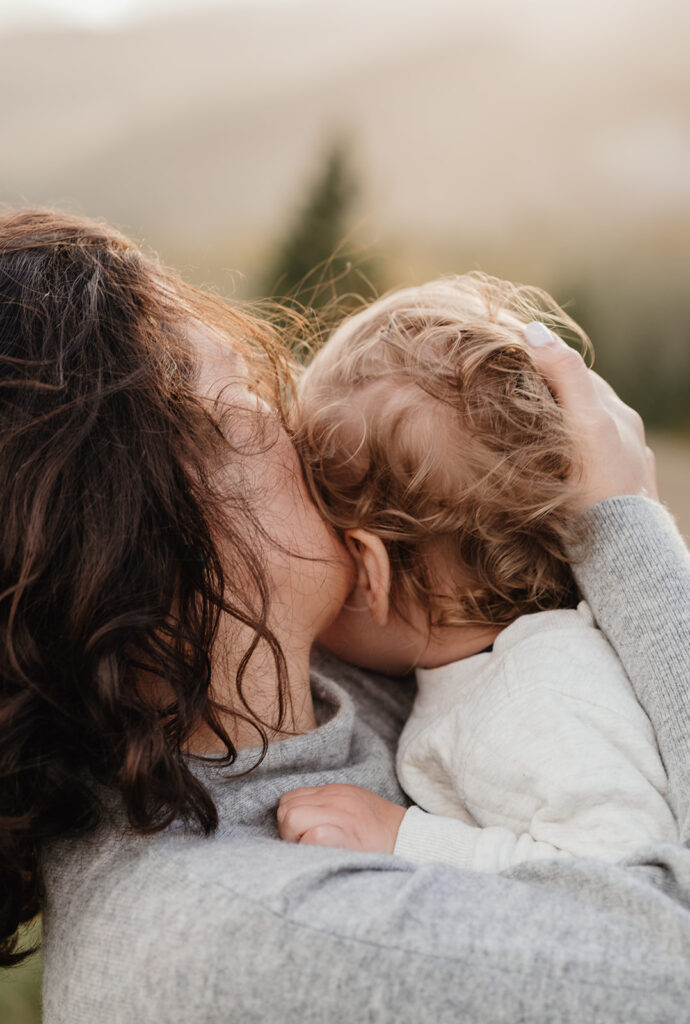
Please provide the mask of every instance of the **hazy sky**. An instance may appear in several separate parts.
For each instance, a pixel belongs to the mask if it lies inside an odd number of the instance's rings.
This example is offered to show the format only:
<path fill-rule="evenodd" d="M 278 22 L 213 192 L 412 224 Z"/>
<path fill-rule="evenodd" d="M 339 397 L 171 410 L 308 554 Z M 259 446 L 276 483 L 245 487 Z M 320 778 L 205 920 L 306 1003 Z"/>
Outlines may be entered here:
<path fill-rule="evenodd" d="M 99 28 L 119 25 L 127 21 L 194 8 L 228 6 L 242 4 L 250 6 L 273 4 L 287 4 L 295 0 L 0 0 L 0 31 L 30 24 L 64 22 L 74 25 Z M 423 4 L 424 0 L 387 0 L 392 3 Z M 322 5 L 330 0 L 318 0 Z"/>
<path fill-rule="evenodd" d="M 125 22 L 206 7 L 286 5 L 299 3 L 301 0 L 0 0 L 0 32 L 30 25 L 63 23 L 90 28 L 117 27 Z M 470 9 L 488 2 L 495 7 L 512 9 L 521 8 L 528 12 L 535 0 L 444 0 L 450 6 Z M 623 16 L 634 16 L 636 8 L 652 3 L 662 8 L 668 0 L 603 0 Z M 403 5 L 424 8 L 426 0 L 375 0 L 379 4 L 386 3 L 393 7 Z M 564 12 L 580 9 L 581 0 L 553 0 Z M 338 0 L 310 0 L 322 6 Z"/>
<path fill-rule="evenodd" d="M 81 23 L 101 24 L 120 20 L 124 17 L 130 16 L 138 10 L 182 6 L 185 0 L 0 0 L 0 22 L 5 25 L 45 20 L 64 20 Z"/>
<path fill-rule="evenodd" d="M 0 0 L 0 29 L 30 23 L 64 21 L 74 24 L 99 27 L 119 24 L 124 21 L 158 14 L 173 13 L 178 10 L 203 6 L 226 6 L 238 3 L 284 3 L 290 0 Z"/>

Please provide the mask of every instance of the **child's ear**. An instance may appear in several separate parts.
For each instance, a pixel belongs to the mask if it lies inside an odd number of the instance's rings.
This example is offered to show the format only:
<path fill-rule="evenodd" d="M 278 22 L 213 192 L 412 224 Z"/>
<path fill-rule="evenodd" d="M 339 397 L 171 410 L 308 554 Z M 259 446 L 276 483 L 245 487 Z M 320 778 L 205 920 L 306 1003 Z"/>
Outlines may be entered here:
<path fill-rule="evenodd" d="M 385 545 L 377 536 L 364 529 L 354 529 L 345 532 L 345 543 L 355 563 L 357 574 L 356 586 L 368 606 L 375 624 L 383 627 L 388 620 L 389 610 L 389 600 L 391 577 L 390 564 Z"/>

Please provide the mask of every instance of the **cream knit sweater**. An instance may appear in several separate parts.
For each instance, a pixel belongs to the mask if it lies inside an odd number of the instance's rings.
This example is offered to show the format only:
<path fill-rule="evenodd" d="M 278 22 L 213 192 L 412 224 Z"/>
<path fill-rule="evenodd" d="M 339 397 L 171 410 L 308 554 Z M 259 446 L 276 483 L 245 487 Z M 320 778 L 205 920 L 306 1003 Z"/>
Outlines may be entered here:
<path fill-rule="evenodd" d="M 522 616 L 499 634 L 492 650 L 437 669 L 417 671 L 418 696 L 399 743 L 397 765 L 400 783 L 417 805 L 404 816 L 394 852 L 416 863 L 440 861 L 475 870 L 498 871 L 524 860 L 577 855 L 616 860 L 651 842 L 678 842 L 677 825 L 666 800 L 667 780 L 650 721 L 638 702 L 619 659 L 595 623 L 584 601 L 576 610 L 558 610 Z"/>

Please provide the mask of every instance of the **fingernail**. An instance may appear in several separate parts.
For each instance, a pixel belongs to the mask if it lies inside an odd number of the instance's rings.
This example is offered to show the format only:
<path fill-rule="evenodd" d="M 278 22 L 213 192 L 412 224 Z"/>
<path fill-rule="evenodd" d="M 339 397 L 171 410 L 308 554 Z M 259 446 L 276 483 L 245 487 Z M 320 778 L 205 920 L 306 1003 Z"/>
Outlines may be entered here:
<path fill-rule="evenodd" d="M 537 348 L 553 343 L 557 340 L 555 336 L 543 323 L 536 321 L 532 321 L 526 325 L 523 332 L 526 342 L 531 346 Z"/>

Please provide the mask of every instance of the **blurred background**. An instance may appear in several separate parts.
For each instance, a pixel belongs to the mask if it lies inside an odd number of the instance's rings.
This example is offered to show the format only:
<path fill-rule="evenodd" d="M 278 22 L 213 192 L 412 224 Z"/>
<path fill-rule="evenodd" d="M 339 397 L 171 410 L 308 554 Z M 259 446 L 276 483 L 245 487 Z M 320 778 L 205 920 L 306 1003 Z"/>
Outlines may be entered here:
<path fill-rule="evenodd" d="M 662 497 L 690 535 L 690 7 L 685 0 L 232 0 L 207 4 L 193 0 L 0 0 L 0 202 L 13 205 L 46 204 L 109 219 L 195 282 L 241 298 L 298 292 L 302 301 L 318 307 L 339 291 L 363 295 L 475 268 L 547 288 L 591 334 L 598 368 L 644 416 L 657 455 Z M 37 962 L 0 979 L 0 1021 L 17 1024 L 38 1020 Z"/>

